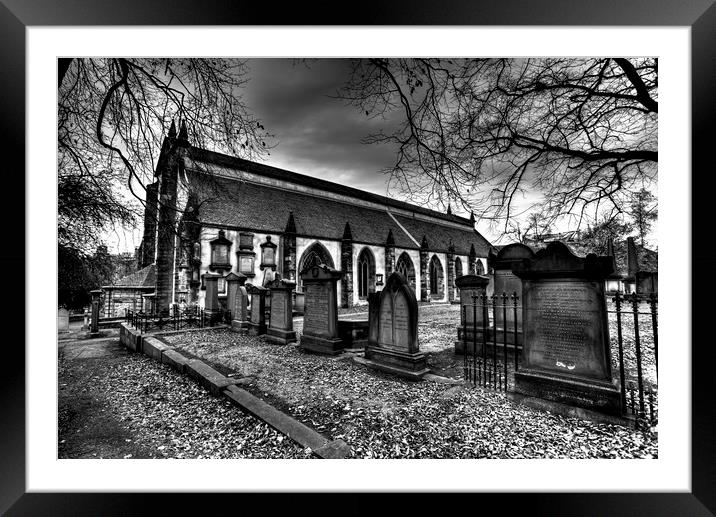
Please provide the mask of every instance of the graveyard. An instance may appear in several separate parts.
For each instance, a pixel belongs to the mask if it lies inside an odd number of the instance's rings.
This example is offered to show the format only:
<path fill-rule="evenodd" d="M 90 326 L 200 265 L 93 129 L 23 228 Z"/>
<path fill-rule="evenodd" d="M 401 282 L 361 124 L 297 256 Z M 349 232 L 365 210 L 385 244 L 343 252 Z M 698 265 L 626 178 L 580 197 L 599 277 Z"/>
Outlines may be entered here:
<path fill-rule="evenodd" d="M 280 292 L 294 287 L 278 279 L 269 289 L 237 288 L 231 303 L 248 322 L 156 334 L 158 341 L 190 361 L 201 361 L 245 391 L 326 438 L 346 444 L 346 457 L 359 459 L 380 458 L 656 458 L 658 453 L 658 437 L 655 426 L 630 426 L 563 415 L 523 404 L 503 392 L 465 381 L 465 356 L 455 353 L 455 340 L 464 308 L 458 303 L 416 303 L 405 290 L 407 303 L 393 297 L 389 310 L 376 298 L 365 308 L 327 310 L 335 275 L 326 270 L 327 291 L 323 303 L 307 298 L 307 314 L 285 318 L 291 311 L 291 296 L 277 296 L 266 310 L 267 291 Z M 310 448 L 303 447 L 259 420 L 232 407 L 225 398 L 213 396 L 171 367 L 115 345 L 115 352 L 94 362 L 91 371 L 73 371 L 63 353 L 60 362 L 60 457 L 100 457 L 261 458 L 308 458 L 314 456 Z M 336 324 L 323 326 L 321 320 L 339 321 L 346 316 L 369 319 L 379 322 L 368 342 L 400 342 L 397 331 L 410 325 L 404 317 L 387 318 L 400 310 L 414 312 L 418 352 L 404 352 L 391 348 L 389 368 L 369 364 L 381 357 L 355 348 L 332 354 L 338 340 Z M 115 446 L 79 446 L 72 448 L 72 413 L 80 412 L 70 394 L 91 398 L 100 410 L 94 412 L 100 443 L 113 434 L 102 431 L 104 417 L 115 423 Z M 650 336 L 644 325 L 642 364 L 646 384 L 655 385 L 655 358 L 648 352 Z M 301 345 L 306 334 L 320 337 L 318 349 Z M 611 335 L 616 333 L 615 314 L 609 312 L 608 327 Z M 397 370 L 408 369 L 417 364 L 413 371 L 423 372 L 421 379 Z M 245 311 L 247 302 L 266 311 L 259 314 Z M 611 341 L 612 368 L 616 368 L 616 341 Z M 87 396 L 88 386 L 99 392 Z M 271 332 L 272 327 L 280 327 L 281 333 Z M 313 305 L 321 309 L 311 315 Z"/>

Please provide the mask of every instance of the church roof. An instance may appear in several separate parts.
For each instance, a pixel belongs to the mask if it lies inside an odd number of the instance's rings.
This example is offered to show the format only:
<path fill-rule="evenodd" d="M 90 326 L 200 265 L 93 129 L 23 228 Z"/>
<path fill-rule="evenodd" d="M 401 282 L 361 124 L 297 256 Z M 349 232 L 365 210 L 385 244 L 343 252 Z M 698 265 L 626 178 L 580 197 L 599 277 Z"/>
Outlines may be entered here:
<path fill-rule="evenodd" d="M 330 196 L 330 190 L 322 188 L 326 184 L 334 185 L 319 179 L 320 185 L 312 178 L 292 173 L 291 180 L 296 181 L 296 176 L 309 179 L 310 186 L 329 192 L 327 197 L 321 197 L 296 190 L 267 185 L 202 173 L 189 173 L 188 177 L 193 191 L 197 192 L 199 199 L 198 217 L 203 224 L 282 234 L 292 211 L 298 236 L 339 240 L 343 238 L 346 222 L 350 225 L 353 242 L 384 246 L 389 233 L 392 232 L 396 248 L 418 249 L 423 235 L 427 237 L 431 250 L 446 252 L 451 240 L 455 248 L 456 254 L 467 255 L 473 243 L 479 256 L 486 256 L 489 243 L 471 227 L 467 219 L 432 211 L 372 194 L 365 200 L 402 210 L 410 209 L 413 217 L 395 213 L 391 215 L 386 207 L 381 209 L 361 203 L 359 199 L 352 203 Z M 433 217 L 432 221 L 419 220 L 429 215 Z M 339 194 L 348 195 L 348 191 L 342 190 Z"/>
<path fill-rule="evenodd" d="M 111 286 L 102 286 L 105 287 L 123 287 L 146 288 L 154 288 L 156 281 L 156 266 L 152 264 L 140 270 L 130 274 L 120 279 Z"/>

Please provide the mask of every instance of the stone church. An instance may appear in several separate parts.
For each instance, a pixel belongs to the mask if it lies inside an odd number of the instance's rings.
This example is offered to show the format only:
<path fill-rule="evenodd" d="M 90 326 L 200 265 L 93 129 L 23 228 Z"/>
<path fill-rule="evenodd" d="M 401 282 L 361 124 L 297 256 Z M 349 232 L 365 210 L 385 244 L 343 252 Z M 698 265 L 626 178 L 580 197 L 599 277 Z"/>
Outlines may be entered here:
<path fill-rule="evenodd" d="M 475 219 L 435 211 L 335 183 L 195 147 L 189 143 L 184 123 L 177 133 L 173 122 L 157 162 L 154 182 L 147 187 L 143 240 L 138 251 L 140 268 L 156 265 L 156 287 L 153 298 L 154 308 L 159 311 L 169 308 L 172 303 L 204 304 L 203 275 L 210 273 L 225 276 L 232 272 L 247 277 L 246 282 L 261 285 L 278 275 L 298 282 L 297 291 L 303 290 L 298 273 L 314 263 L 322 263 L 344 272 L 337 291 L 342 307 L 367 303 L 368 294 L 380 289 L 391 272 L 396 271 L 406 277 L 418 300 L 448 302 L 456 299 L 455 279 L 465 273 L 485 273 L 490 244 L 475 228 Z M 226 282 L 219 279 L 220 300 L 226 291 Z"/>

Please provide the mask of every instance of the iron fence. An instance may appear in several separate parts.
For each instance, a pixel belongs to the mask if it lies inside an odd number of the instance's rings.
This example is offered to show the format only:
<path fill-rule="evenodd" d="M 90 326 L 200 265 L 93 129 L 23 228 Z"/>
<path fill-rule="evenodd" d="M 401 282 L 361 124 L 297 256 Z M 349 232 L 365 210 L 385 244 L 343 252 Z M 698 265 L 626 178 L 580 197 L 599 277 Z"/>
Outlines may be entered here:
<path fill-rule="evenodd" d="M 461 334 L 464 356 L 464 375 L 466 380 L 475 386 L 479 385 L 501 391 L 508 391 L 510 384 L 514 385 L 514 373 L 519 367 L 519 358 L 522 347 L 521 341 L 519 297 L 515 291 L 510 295 L 504 292 L 502 294 L 489 296 L 485 294 L 472 296 L 472 304 L 463 305 L 461 319 L 462 327 Z"/>
<path fill-rule="evenodd" d="M 614 304 L 607 311 L 616 322 L 617 335 L 616 342 L 612 336 L 612 345 L 616 347 L 616 366 L 619 376 L 622 406 L 625 412 L 640 419 L 647 419 L 652 425 L 658 421 L 657 389 L 658 373 L 658 297 L 656 293 L 645 295 L 635 294 L 622 294 L 616 291 L 611 300 Z"/>
<path fill-rule="evenodd" d="M 607 296 L 610 327 L 617 332 L 610 332 L 611 338 L 613 369 L 618 373 L 622 406 L 624 414 L 654 425 L 658 420 L 658 297 L 654 292 L 648 295 L 624 294 L 616 292 Z M 464 355 L 463 364 L 465 380 L 475 386 L 506 392 L 514 388 L 514 372 L 519 370 L 522 347 L 521 308 L 519 297 L 516 292 L 511 295 L 506 294 L 488 296 L 484 294 L 472 296 L 472 303 L 461 306 L 461 337 Z"/>
<path fill-rule="evenodd" d="M 127 308 L 125 312 L 125 322 L 143 333 L 152 331 L 173 330 L 179 330 L 191 328 L 198 328 L 211 327 L 221 324 L 231 324 L 231 311 L 221 308 L 217 311 L 210 312 L 197 306 L 191 306 L 184 308 L 173 306 L 171 310 L 167 309 L 157 312 L 135 311 Z"/>

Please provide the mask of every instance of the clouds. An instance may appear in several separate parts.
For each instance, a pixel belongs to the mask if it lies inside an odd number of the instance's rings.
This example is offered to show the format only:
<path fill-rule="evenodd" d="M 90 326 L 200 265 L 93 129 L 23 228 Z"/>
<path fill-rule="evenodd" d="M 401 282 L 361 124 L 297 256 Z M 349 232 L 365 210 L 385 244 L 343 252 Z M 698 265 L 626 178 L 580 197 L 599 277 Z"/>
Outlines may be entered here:
<path fill-rule="evenodd" d="M 247 103 L 266 128 L 275 136 L 267 164 L 381 194 L 386 195 L 387 176 L 379 171 L 391 166 L 395 159 L 394 151 L 386 146 L 368 145 L 360 142 L 367 135 L 380 129 L 390 130 L 395 121 L 369 118 L 363 113 L 334 97 L 349 76 L 348 59 L 295 60 L 291 59 L 253 59 L 248 61 L 251 72 L 251 80 L 247 86 L 245 96 Z"/>

